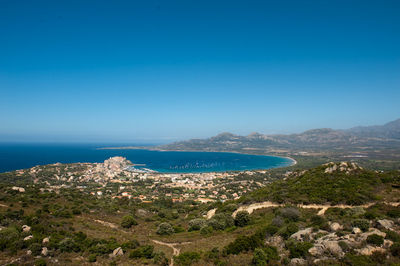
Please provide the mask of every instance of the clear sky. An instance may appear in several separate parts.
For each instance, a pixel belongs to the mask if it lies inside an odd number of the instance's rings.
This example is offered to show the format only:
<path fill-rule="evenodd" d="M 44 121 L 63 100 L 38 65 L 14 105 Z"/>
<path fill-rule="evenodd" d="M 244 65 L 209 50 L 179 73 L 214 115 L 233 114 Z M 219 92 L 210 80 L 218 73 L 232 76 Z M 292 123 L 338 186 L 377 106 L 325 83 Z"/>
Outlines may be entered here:
<path fill-rule="evenodd" d="M 358 125 L 382 124 L 400 117 L 400 1 L 369 0 L 295 1 L 232 1 L 152 1 L 81 1 L 0 0 L 0 141 L 69 141 L 152 142 L 211 136 L 226 131 L 238 134 L 248 134 L 255 131 L 263 133 L 293 133 L 319 127 L 346 128 Z"/>

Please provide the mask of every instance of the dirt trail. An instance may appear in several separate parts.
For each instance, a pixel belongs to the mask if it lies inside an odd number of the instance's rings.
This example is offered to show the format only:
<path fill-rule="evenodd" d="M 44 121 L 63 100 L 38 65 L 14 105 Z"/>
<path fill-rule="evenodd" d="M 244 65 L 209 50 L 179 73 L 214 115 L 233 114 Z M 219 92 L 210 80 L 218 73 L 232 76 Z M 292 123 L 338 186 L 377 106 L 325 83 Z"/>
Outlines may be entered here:
<path fill-rule="evenodd" d="M 105 226 L 115 229 L 119 228 L 118 227 L 117 225 L 112 223 L 100 220 L 94 220 L 94 221 L 99 223 Z"/>
<path fill-rule="evenodd" d="M 215 214 L 217 209 L 215 208 L 210 210 L 209 210 L 205 216 L 207 220 L 208 219 L 212 218 Z"/>
<path fill-rule="evenodd" d="M 0 204 L 0 207 L 3 207 L 8 208 L 8 206 L 3 204 Z"/>
<path fill-rule="evenodd" d="M 172 248 L 173 252 L 173 255 L 171 258 L 170 266 L 173 266 L 174 264 L 173 256 L 177 256 L 180 254 L 180 248 L 179 248 L 175 246 L 182 245 L 190 244 L 192 242 L 187 242 L 169 243 L 156 240 L 151 240 L 155 243 L 159 245 L 163 245 Z"/>
<path fill-rule="evenodd" d="M 330 208 L 341 208 L 341 209 L 358 207 L 367 208 L 376 203 L 367 203 L 369 204 L 359 205 L 351 205 L 341 204 L 337 205 L 319 204 L 300 204 L 294 205 L 300 208 L 319 209 L 320 209 L 317 214 L 321 216 L 325 214 L 326 210 Z M 250 214 L 255 210 L 263 208 L 276 207 L 281 207 L 285 206 L 285 204 L 281 204 L 268 201 L 265 202 L 257 203 L 239 207 L 232 215 L 234 217 L 236 216 L 237 212 L 242 211 L 246 211 Z M 384 204 L 394 206 L 399 206 L 400 202 L 383 202 Z M 207 214 L 207 218 L 209 219 L 208 216 Z"/>

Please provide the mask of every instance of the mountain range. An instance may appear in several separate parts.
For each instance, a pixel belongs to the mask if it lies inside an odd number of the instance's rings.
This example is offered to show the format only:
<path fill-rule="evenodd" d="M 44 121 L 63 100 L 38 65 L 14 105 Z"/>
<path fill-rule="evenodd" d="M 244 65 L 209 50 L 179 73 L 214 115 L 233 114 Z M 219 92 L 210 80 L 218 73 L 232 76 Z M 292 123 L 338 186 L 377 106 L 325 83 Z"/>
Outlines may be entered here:
<path fill-rule="evenodd" d="M 229 133 L 222 133 L 216 136 L 205 139 L 194 139 L 158 146 L 159 149 L 168 150 L 183 150 L 206 151 L 228 151 L 283 152 L 288 151 L 292 152 L 301 151 L 305 152 L 338 151 L 364 152 L 386 150 L 399 151 L 400 145 L 400 118 L 387 124 L 376 126 L 356 127 L 345 130 L 336 130 L 328 128 L 314 129 L 297 134 L 290 134 L 286 135 L 282 134 L 269 135 L 257 133 L 252 133 L 246 136 L 242 136 Z"/>

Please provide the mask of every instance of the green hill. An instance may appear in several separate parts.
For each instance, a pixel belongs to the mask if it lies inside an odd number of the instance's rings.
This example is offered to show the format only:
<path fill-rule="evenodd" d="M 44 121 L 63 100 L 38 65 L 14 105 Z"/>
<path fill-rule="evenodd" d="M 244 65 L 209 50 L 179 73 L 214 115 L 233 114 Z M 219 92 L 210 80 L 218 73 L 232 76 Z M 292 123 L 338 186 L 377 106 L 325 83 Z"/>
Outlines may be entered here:
<path fill-rule="evenodd" d="M 360 205 L 369 202 L 378 200 L 385 200 L 396 201 L 399 193 L 397 185 L 400 183 L 400 175 L 399 171 L 385 172 L 378 172 L 365 170 L 353 163 L 346 163 L 330 163 L 305 171 L 292 173 L 282 180 L 273 183 L 252 193 L 241 199 L 242 202 L 255 201 L 266 201 L 268 200 L 281 203 L 288 203 L 303 204 L 314 203 L 323 204 L 321 203 L 339 204 Z"/>

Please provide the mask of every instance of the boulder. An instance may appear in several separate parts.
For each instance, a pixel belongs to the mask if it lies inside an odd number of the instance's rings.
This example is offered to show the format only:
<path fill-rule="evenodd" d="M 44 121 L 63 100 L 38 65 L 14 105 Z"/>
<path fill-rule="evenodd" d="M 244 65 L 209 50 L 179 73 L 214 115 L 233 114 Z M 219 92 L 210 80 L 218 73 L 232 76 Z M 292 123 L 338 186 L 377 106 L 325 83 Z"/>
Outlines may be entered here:
<path fill-rule="evenodd" d="M 30 232 L 31 228 L 31 227 L 27 225 L 23 225 L 22 228 L 23 232 Z"/>
<path fill-rule="evenodd" d="M 22 240 L 27 241 L 33 238 L 33 237 L 34 236 L 30 235 L 26 237 Z"/>
<path fill-rule="evenodd" d="M 27 250 L 27 255 L 31 255 L 32 253 L 32 251 L 31 250 Z"/>
<path fill-rule="evenodd" d="M 316 245 L 309 249 L 308 251 L 312 256 L 317 257 L 318 257 L 324 254 L 324 246 L 320 244 L 316 244 Z"/>
<path fill-rule="evenodd" d="M 326 250 L 333 255 L 337 257 L 342 257 L 344 256 L 344 252 L 343 252 L 341 247 L 340 246 L 338 241 L 324 241 L 323 244 L 324 245 Z"/>
<path fill-rule="evenodd" d="M 330 224 L 330 229 L 333 231 L 337 231 L 343 229 L 343 226 L 336 222 L 334 222 Z"/>
<path fill-rule="evenodd" d="M 360 255 L 371 256 L 374 252 L 378 251 L 379 252 L 385 253 L 385 249 L 384 249 L 380 247 L 376 247 L 369 245 L 366 246 L 366 247 L 356 250 Z"/>
<path fill-rule="evenodd" d="M 308 228 L 301 230 L 291 235 L 290 237 L 296 239 L 298 241 L 303 241 L 305 236 L 308 236 L 308 239 L 311 239 L 311 235 L 313 230 L 312 228 Z"/>
<path fill-rule="evenodd" d="M 41 253 L 43 256 L 47 256 L 48 255 L 48 251 L 47 247 L 43 247 Z"/>
<path fill-rule="evenodd" d="M 42 244 L 46 244 L 49 243 L 49 237 L 47 237 L 42 240 Z"/>
<path fill-rule="evenodd" d="M 377 221 L 377 226 L 380 228 L 389 229 L 389 230 L 393 228 L 394 226 L 394 222 L 390 220 L 386 219 L 382 219 Z"/>
<path fill-rule="evenodd" d="M 362 232 L 360 228 L 356 227 L 355 226 L 352 230 L 352 231 L 354 234 L 358 234 Z"/>
<path fill-rule="evenodd" d="M 120 247 L 119 247 L 115 249 L 112 254 L 114 256 L 120 256 L 124 254 L 123 249 Z"/>
<path fill-rule="evenodd" d="M 384 238 L 386 237 L 386 233 L 382 232 L 379 230 L 374 228 L 370 228 L 368 232 L 362 233 L 360 236 L 360 240 L 366 240 L 369 235 L 376 234 L 382 236 Z"/>
<path fill-rule="evenodd" d="M 293 258 L 292 260 L 291 258 L 290 265 L 305 265 L 307 264 L 306 260 L 299 258 Z"/>
<path fill-rule="evenodd" d="M 279 249 L 285 248 L 283 247 L 285 246 L 284 239 L 280 236 L 273 236 L 269 238 L 268 238 L 266 242 L 266 244 L 277 247 Z"/>

